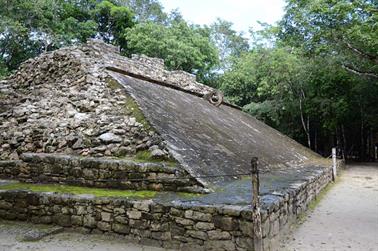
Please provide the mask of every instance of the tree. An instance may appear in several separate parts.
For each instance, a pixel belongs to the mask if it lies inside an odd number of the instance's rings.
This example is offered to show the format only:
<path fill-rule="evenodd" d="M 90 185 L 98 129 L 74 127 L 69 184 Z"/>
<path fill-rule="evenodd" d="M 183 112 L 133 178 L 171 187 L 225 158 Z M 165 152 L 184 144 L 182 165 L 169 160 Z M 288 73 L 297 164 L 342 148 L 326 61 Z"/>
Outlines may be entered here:
<path fill-rule="evenodd" d="M 64 1 L 60 0 L 38 0 L 34 1 L 20 0 L 11 1 L 5 0 L 0 0 L 0 15 L 2 19 L 0 22 L 0 32 L 1 58 L 8 70 L 14 70 L 21 62 L 30 57 L 33 57 L 44 51 L 52 50 L 64 46 L 74 43 L 85 41 L 89 37 L 95 35 L 97 27 L 96 23 L 91 19 L 88 10 L 95 5 L 95 0 L 91 1 L 80 1 L 68 0 Z"/>
<path fill-rule="evenodd" d="M 129 53 L 135 53 L 144 54 L 148 56 L 161 58 L 165 60 L 165 63 L 168 68 L 174 70 L 183 70 L 191 73 L 195 73 L 200 79 L 206 76 L 218 62 L 217 54 L 217 50 L 210 42 L 205 30 L 197 26 L 191 26 L 183 21 L 178 22 L 173 22 L 171 25 L 167 26 L 150 22 L 140 23 L 131 28 L 128 28 L 125 33 L 125 38 L 128 42 L 128 49 Z"/>
<path fill-rule="evenodd" d="M 287 129 L 287 124 L 293 123 L 292 120 L 285 122 L 288 114 L 294 114 L 302 126 L 306 136 L 308 146 L 311 146 L 310 129 L 310 119 L 305 108 L 307 102 L 306 88 L 302 73 L 303 65 L 306 63 L 297 56 L 294 52 L 286 48 L 256 48 L 235 60 L 231 70 L 228 71 L 223 75 L 221 88 L 229 100 L 244 108 L 248 112 L 254 115 L 275 127 L 288 134 L 293 134 Z"/>
<path fill-rule="evenodd" d="M 118 6 L 108 1 L 103 1 L 96 5 L 94 12 L 94 18 L 98 25 L 98 31 L 99 35 L 105 42 L 120 45 L 121 49 L 126 49 L 127 42 L 125 36 L 123 35 L 126 29 L 133 26 L 134 22 L 133 20 L 134 16 L 130 9 L 124 6 Z"/>
<path fill-rule="evenodd" d="M 126 48 L 127 42 L 123 35 L 125 29 L 134 25 L 133 14 L 130 9 L 124 6 L 119 6 L 109 1 L 85 0 L 37 0 L 33 1 L 21 0 L 10 1 L 8 0 L 0 0 L 0 14 L 3 18 L 0 22 L 0 59 L 2 63 L 2 73 L 16 69 L 21 62 L 31 57 L 34 57 L 41 53 L 77 43 L 82 43 L 91 37 L 101 37 L 107 42 L 119 45 L 122 49 Z"/>
<path fill-rule="evenodd" d="M 155 23 L 164 24 L 167 22 L 168 16 L 163 10 L 163 7 L 159 1 L 155 0 L 117 0 L 115 2 L 122 6 L 126 6 L 130 9 L 132 10 L 135 15 L 136 21 L 140 23 L 149 21 Z"/>
<path fill-rule="evenodd" d="M 248 51 L 249 47 L 248 40 L 244 37 L 242 32 L 237 32 L 232 29 L 233 23 L 223 20 L 218 18 L 210 27 L 210 32 L 211 39 L 218 49 L 219 53 L 220 66 L 220 70 L 226 70 L 229 66 L 231 57 L 238 57 L 244 52 Z"/>
<path fill-rule="evenodd" d="M 365 77 L 378 78 L 378 14 L 378 3 L 374 0 L 320 0 L 316 1 L 308 0 L 287 0 L 288 4 L 286 8 L 286 13 L 280 24 L 281 24 L 282 30 L 279 37 L 286 43 L 296 47 L 300 47 L 309 54 L 326 55 L 324 54 L 332 55 L 342 67 L 354 74 Z"/>

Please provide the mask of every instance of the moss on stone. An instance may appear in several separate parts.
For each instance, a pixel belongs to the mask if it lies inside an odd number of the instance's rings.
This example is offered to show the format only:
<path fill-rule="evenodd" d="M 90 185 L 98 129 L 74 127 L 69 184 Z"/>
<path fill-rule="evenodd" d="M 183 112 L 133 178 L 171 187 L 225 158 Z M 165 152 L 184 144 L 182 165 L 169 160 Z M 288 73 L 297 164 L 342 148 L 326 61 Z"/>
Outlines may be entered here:
<path fill-rule="evenodd" d="M 143 114 L 135 100 L 130 96 L 126 94 L 125 105 L 124 109 L 127 114 L 135 118 L 137 122 L 142 124 L 146 129 L 150 129 L 151 127 L 148 122 L 145 118 L 144 114 Z M 113 90 L 123 89 L 123 87 L 118 81 L 110 77 L 106 79 L 106 82 L 109 88 Z"/>
<path fill-rule="evenodd" d="M 142 191 L 124 190 L 106 189 L 92 188 L 75 186 L 55 184 L 38 184 L 20 183 L 16 182 L 18 183 L 13 183 L 0 186 L 0 190 L 28 190 L 36 192 L 55 192 L 59 193 L 80 194 L 88 194 L 93 195 L 97 197 L 117 197 L 138 198 L 151 198 L 155 196 L 157 192 L 153 191 Z"/>
<path fill-rule="evenodd" d="M 152 160 L 151 154 L 150 151 L 144 150 L 140 150 L 142 151 L 138 151 L 136 154 L 135 158 L 140 161 L 148 161 Z"/>
<path fill-rule="evenodd" d="M 137 122 L 141 124 L 142 124 L 148 131 L 151 127 L 149 123 L 146 119 L 143 113 L 140 109 L 138 104 L 137 103 L 131 96 L 127 95 L 125 99 L 125 108 L 124 106 L 126 113 L 135 118 Z"/>
<path fill-rule="evenodd" d="M 107 78 L 106 81 L 107 84 L 110 89 L 114 90 L 121 89 L 122 87 L 121 83 L 120 85 L 119 82 L 112 78 Z"/>
<path fill-rule="evenodd" d="M 176 161 L 170 158 L 159 158 L 159 159 L 151 157 L 151 152 L 147 150 L 141 150 L 136 153 L 136 155 L 133 161 L 140 162 L 145 162 L 162 163 L 166 164 L 169 166 L 174 166 L 177 164 Z"/>

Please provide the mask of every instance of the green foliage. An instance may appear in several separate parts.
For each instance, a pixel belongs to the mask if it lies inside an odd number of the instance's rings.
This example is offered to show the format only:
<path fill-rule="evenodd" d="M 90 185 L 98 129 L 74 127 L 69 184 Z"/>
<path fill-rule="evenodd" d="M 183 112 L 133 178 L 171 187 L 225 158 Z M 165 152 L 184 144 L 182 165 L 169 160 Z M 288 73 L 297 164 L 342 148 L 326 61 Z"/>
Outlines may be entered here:
<path fill-rule="evenodd" d="M 57 0 L 38 0 L 34 1 L 20 0 L 12 1 L 0 0 L 0 15 L 2 19 L 0 22 L 0 57 L 9 70 L 15 69 L 20 63 L 28 58 L 36 56 L 42 52 L 54 49 L 74 43 L 85 41 L 89 37 L 95 35 L 97 27 L 96 23 L 90 19 L 89 9 L 94 6 L 95 1 L 79 1 L 69 0 L 65 1 Z"/>
<path fill-rule="evenodd" d="M 2 62 L 2 68 L 12 70 L 16 68 L 21 62 L 34 55 L 38 47 L 35 42 L 29 39 L 28 30 L 27 28 L 17 21 L 11 20 L 5 17 L 0 22 L 0 58 Z"/>
<path fill-rule="evenodd" d="M 347 0 L 319 0 L 315 1 L 311 0 L 288 0 L 285 16 L 281 22 L 282 29 L 280 33 L 283 42 L 303 49 L 307 54 L 330 55 L 341 65 L 349 71 L 355 74 L 366 77 L 378 78 L 378 25 L 377 2 L 374 0 L 359 0 L 355 1 Z"/>
<path fill-rule="evenodd" d="M 8 69 L 4 63 L 4 61 L 3 63 L 0 59 L 0 80 L 8 75 L 9 73 Z"/>
<path fill-rule="evenodd" d="M 189 72 L 198 74 L 199 78 L 203 77 L 218 63 L 217 52 L 216 48 L 211 44 L 208 37 L 204 35 L 206 31 L 198 27 L 189 25 L 183 22 L 173 22 L 171 25 L 167 26 L 150 22 L 142 23 L 138 24 L 131 28 L 127 29 L 125 36 L 128 42 L 128 47 L 129 53 L 135 53 L 144 54 L 151 57 L 156 57 L 164 59 L 167 67 L 173 70 L 183 70 Z"/>
<path fill-rule="evenodd" d="M 168 15 L 163 11 L 163 7 L 158 0 L 116 0 L 118 1 L 114 1 L 120 5 L 126 6 L 132 10 L 135 14 L 136 20 L 139 22 L 145 22 L 150 21 L 156 23 L 162 24 L 166 23 L 168 19 Z"/>
<path fill-rule="evenodd" d="M 263 101 L 270 97 L 276 96 L 281 99 L 284 93 L 292 93 L 296 87 L 294 85 L 297 81 L 297 74 L 300 70 L 301 64 L 300 60 L 296 55 L 285 48 L 270 49 L 268 48 L 260 48 L 244 54 L 240 58 L 235 58 L 231 70 L 226 72 L 223 77 L 221 88 L 230 99 L 239 106 L 244 106 L 254 101 Z"/>
<path fill-rule="evenodd" d="M 221 64 L 220 63 L 221 70 L 226 70 L 229 66 L 230 62 L 229 61 L 231 57 L 238 57 L 244 52 L 248 51 L 249 47 L 248 41 L 244 36 L 243 38 L 243 33 L 239 33 L 232 29 L 233 23 L 218 18 L 210 27 L 210 31 L 211 41 L 215 44 L 219 51 L 219 57 Z"/>
<path fill-rule="evenodd" d="M 229 100 L 242 107 L 246 111 L 288 135 L 292 136 L 301 142 L 309 144 L 313 147 L 319 142 L 327 143 L 327 138 L 346 127 L 351 131 L 345 133 L 345 138 L 350 133 L 355 134 L 361 121 L 375 131 L 377 127 L 375 116 L 378 105 L 378 100 L 372 95 L 378 95 L 377 86 L 373 83 L 352 75 L 338 65 L 338 60 L 331 56 L 319 56 L 315 55 L 309 58 L 302 53 L 301 48 L 295 49 L 283 47 L 281 42 L 280 46 L 265 47 L 260 44 L 253 50 L 234 60 L 230 70 L 226 71 L 221 80 L 221 88 Z M 341 137 L 340 131 L 336 137 Z"/>
<path fill-rule="evenodd" d="M 134 24 L 133 18 L 134 18 L 133 14 L 129 8 L 122 6 L 118 6 L 108 1 L 103 1 L 96 5 L 94 12 L 95 21 L 97 22 L 99 35 L 103 38 L 105 42 L 116 44 L 121 46 L 122 50 L 126 48 L 126 40 L 123 34 L 126 28 L 132 27 Z"/>
<path fill-rule="evenodd" d="M 9 0 L 0 0 L 0 6 L 4 6 L 0 10 L 0 16 L 2 16 L 0 23 L 0 59 L 2 59 L 6 67 L 10 70 L 17 68 L 20 63 L 28 58 L 36 56 L 44 51 L 48 51 L 72 44 L 85 42 L 89 37 L 102 37 L 105 41 L 113 43 L 125 48 L 126 44 L 123 35 L 125 28 L 134 26 L 133 15 L 129 8 L 116 5 L 108 1 L 84 0 L 37 0 L 33 1 L 23 0 L 7 1 Z"/>
<path fill-rule="evenodd" d="M 378 108 L 377 61 L 378 42 L 377 19 L 377 4 L 373 1 L 363 0 L 353 1 L 343 0 L 339 1 L 327 0 L 288 0 L 286 13 L 279 26 L 263 25 L 263 31 L 252 31 L 251 50 L 231 59 L 231 66 L 220 79 L 220 86 L 229 100 L 244 108 L 244 110 L 303 143 L 320 152 L 327 154 L 332 146 L 337 145 L 347 154 L 352 151 L 358 151 L 361 158 L 373 148 L 372 135 L 378 132 L 377 115 Z"/>

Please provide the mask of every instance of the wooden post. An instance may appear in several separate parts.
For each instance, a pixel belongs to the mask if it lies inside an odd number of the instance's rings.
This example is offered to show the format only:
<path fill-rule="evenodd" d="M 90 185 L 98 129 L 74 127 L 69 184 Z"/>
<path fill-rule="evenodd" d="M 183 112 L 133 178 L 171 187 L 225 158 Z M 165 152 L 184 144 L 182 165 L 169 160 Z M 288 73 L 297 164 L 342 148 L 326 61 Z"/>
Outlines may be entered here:
<path fill-rule="evenodd" d="M 263 251 L 262 234 L 261 214 L 260 213 L 260 191 L 258 163 L 258 159 L 257 157 L 253 157 L 251 161 L 251 165 L 252 187 L 252 213 L 253 231 L 253 235 L 254 251 Z"/>
<path fill-rule="evenodd" d="M 336 148 L 334 148 L 336 147 L 332 148 L 332 159 L 333 163 L 332 167 L 333 181 L 337 180 L 336 179 L 336 174 L 337 176 L 336 169 L 337 165 L 336 152 Z"/>

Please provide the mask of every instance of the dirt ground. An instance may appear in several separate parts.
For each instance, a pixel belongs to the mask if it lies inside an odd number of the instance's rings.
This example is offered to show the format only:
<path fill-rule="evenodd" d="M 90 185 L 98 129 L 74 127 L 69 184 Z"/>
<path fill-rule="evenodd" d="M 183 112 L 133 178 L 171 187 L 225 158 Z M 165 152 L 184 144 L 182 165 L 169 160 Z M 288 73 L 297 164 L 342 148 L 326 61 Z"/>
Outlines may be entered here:
<path fill-rule="evenodd" d="M 307 215 L 304 223 L 294 228 L 286 241 L 282 246 L 282 250 L 293 251 L 331 251 L 335 250 L 340 251 L 344 250 L 353 251 L 378 251 L 378 163 L 373 164 L 357 164 L 348 166 L 342 173 L 338 180 L 317 204 L 314 210 Z"/>
<path fill-rule="evenodd" d="M 83 251 L 160 251 L 169 250 L 160 248 L 144 246 L 133 243 L 133 240 L 124 239 L 114 235 L 94 234 L 84 234 L 76 232 L 68 232 L 66 231 L 59 233 L 48 235 L 40 239 L 31 240 L 31 237 L 37 237 L 41 233 L 54 231 L 56 227 L 43 225 L 34 225 L 29 223 L 9 221 L 0 221 L 0 251 Z M 27 236 L 29 239 L 25 240 Z"/>

